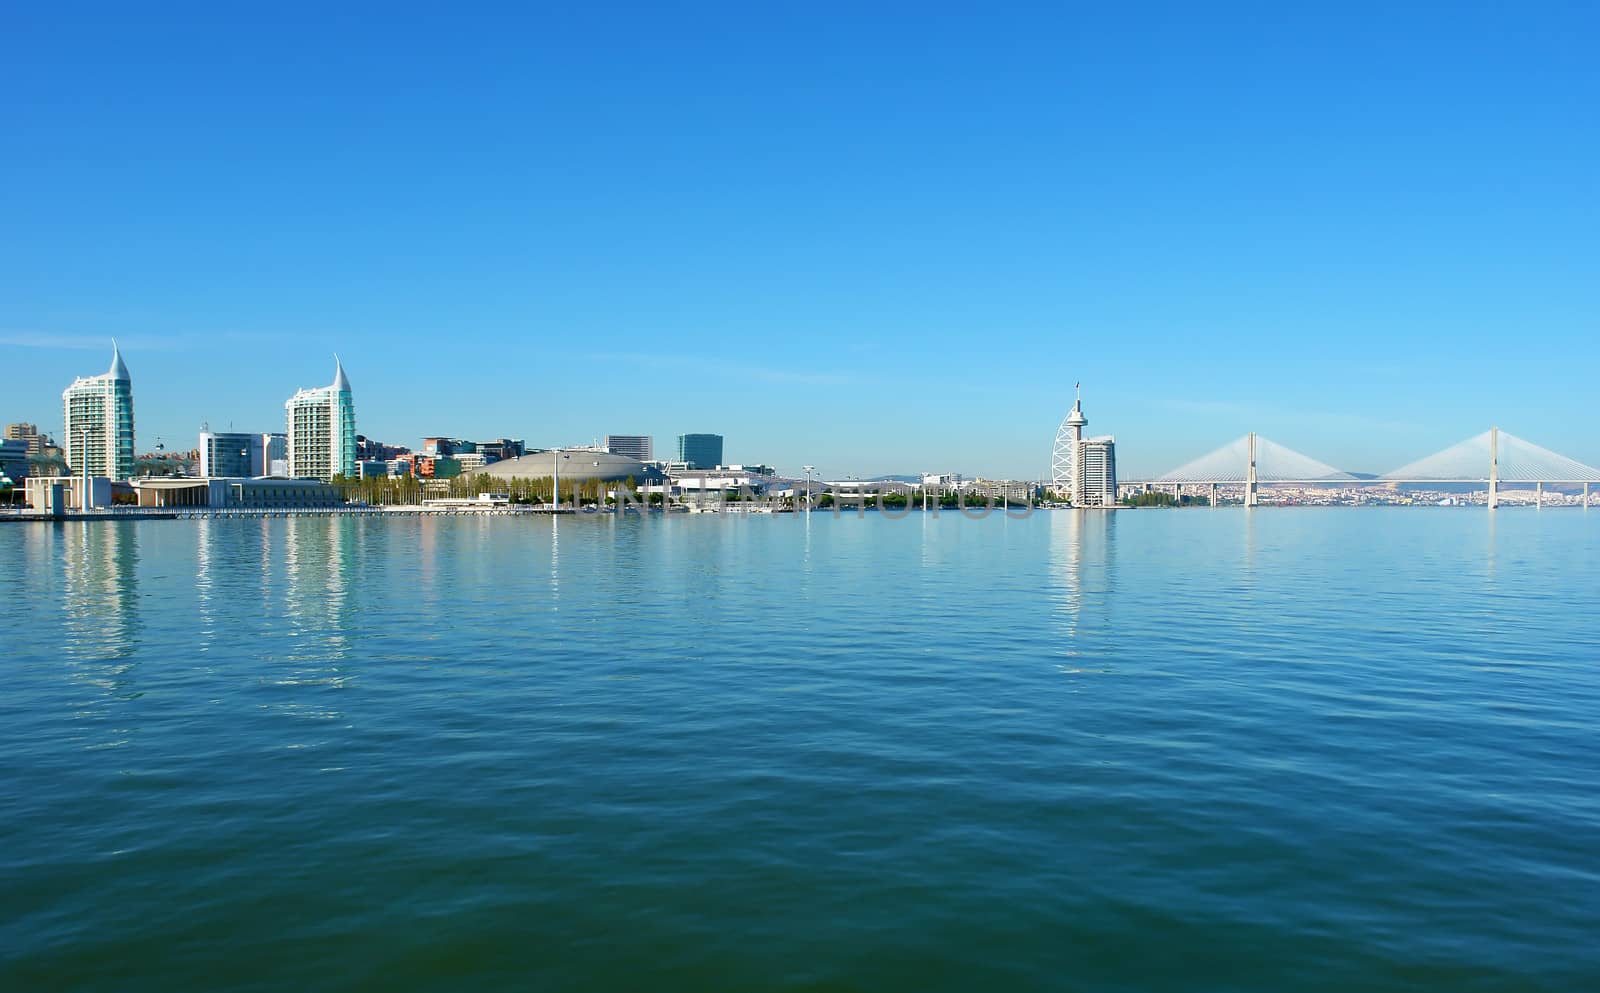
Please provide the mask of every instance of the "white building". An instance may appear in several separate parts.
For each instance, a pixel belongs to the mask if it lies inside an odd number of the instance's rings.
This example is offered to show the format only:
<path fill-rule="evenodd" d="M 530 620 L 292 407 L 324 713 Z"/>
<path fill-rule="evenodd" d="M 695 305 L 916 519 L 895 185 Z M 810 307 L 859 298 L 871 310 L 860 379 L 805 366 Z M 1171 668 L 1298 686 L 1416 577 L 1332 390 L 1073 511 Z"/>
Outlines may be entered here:
<path fill-rule="evenodd" d="M 1114 436 L 1105 436 L 1082 440 L 1079 445 L 1078 470 L 1073 503 L 1078 506 L 1111 506 L 1117 503 L 1117 491 L 1114 444 Z"/>
<path fill-rule="evenodd" d="M 337 475 L 353 478 L 356 474 L 356 433 L 354 407 L 350 383 L 336 355 L 336 373 L 334 382 L 327 387 L 299 390 L 286 402 L 288 475 L 295 478 L 330 480 Z"/>
<path fill-rule="evenodd" d="M 1116 504 L 1116 485 L 1114 437 L 1107 436 L 1085 439 L 1082 434 L 1088 420 L 1081 410 L 1081 391 L 1071 411 L 1059 426 L 1052 454 L 1052 483 L 1057 490 L 1065 493 L 1075 506 L 1111 506 Z"/>
<path fill-rule="evenodd" d="M 606 435 L 604 447 L 606 451 L 642 462 L 649 462 L 653 460 L 653 438 L 649 436 L 628 436 Z"/>
<path fill-rule="evenodd" d="M 104 374 L 76 379 L 62 394 L 64 418 L 64 446 L 72 474 L 125 480 L 133 476 L 134 468 L 134 428 L 131 378 L 114 341 L 111 368 Z"/>

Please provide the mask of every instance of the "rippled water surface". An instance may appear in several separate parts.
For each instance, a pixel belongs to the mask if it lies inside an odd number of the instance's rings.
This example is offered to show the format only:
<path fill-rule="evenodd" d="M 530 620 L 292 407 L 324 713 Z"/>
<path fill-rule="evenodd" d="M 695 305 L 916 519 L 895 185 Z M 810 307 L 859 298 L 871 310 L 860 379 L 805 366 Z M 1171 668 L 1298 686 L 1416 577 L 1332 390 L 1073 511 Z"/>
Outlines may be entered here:
<path fill-rule="evenodd" d="M 1039 513 L 1028 519 L 768 517 L 186 521 L 1 526 L 0 987 L 9 990 L 1592 990 L 1600 987 L 1600 510 L 1222 510 Z"/>

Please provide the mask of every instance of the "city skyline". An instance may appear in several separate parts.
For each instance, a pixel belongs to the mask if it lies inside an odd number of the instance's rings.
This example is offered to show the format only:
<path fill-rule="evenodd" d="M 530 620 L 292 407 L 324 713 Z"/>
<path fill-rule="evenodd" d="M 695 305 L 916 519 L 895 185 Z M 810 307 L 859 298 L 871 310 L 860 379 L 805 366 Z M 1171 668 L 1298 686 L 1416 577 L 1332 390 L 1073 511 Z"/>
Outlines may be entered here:
<path fill-rule="evenodd" d="M 1153 476 L 1252 430 L 1353 471 L 1378 472 L 1498 424 L 1590 464 L 1600 463 L 1592 382 L 1599 363 L 1600 248 L 1594 243 L 1600 80 L 1585 43 L 1600 27 L 1593 8 L 1461 9 L 1445 25 L 1423 10 L 1385 12 L 1384 31 L 1336 12 L 1165 9 L 862 15 L 843 33 L 813 12 L 728 9 L 707 24 L 643 8 L 620 20 L 585 11 L 497 12 L 450 33 L 412 16 L 335 27 L 301 14 L 197 10 L 179 26 L 111 6 L 89 18 L 39 8 L 12 15 L 0 40 L 0 80 L 29 98 L 0 107 L 0 128 L 24 153 L 0 159 L 0 178 L 14 191 L 0 265 L 0 417 L 56 433 L 57 394 L 114 335 L 139 360 L 139 445 L 191 445 L 201 423 L 275 431 L 285 389 L 305 379 L 303 355 L 337 350 L 361 373 L 361 433 L 410 443 L 438 430 L 570 445 L 627 429 L 665 440 L 701 425 L 727 434 L 729 457 L 850 475 L 945 470 L 1036 479 L 1050 472 L 1045 448 L 1078 380 L 1094 386 L 1096 420 L 1116 426 L 1120 473 Z M 286 57 L 304 66 L 289 80 L 269 69 Z M 419 64 L 433 82 L 424 98 L 412 82 Z"/>

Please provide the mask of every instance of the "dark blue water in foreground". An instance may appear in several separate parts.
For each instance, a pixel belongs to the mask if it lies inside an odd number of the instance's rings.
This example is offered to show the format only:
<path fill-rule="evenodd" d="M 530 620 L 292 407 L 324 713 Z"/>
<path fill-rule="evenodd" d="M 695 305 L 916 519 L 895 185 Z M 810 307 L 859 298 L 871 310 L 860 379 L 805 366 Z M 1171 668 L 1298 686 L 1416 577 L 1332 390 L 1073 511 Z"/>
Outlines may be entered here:
<path fill-rule="evenodd" d="M 1038 515 L 1026 520 L 811 518 L 298 520 L 1 526 L 0 987 L 6 990 L 1594 990 L 1600 984 L 1600 511 L 1235 509 Z"/>

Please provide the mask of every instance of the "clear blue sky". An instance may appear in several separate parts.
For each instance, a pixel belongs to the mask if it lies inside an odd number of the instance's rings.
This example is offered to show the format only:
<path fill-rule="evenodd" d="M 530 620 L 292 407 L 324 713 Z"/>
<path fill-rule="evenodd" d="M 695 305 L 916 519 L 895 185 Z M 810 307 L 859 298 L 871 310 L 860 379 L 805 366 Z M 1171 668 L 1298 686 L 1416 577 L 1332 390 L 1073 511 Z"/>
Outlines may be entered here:
<path fill-rule="evenodd" d="M 1054 431 L 1081 379 L 1092 433 L 1115 433 L 1124 477 L 1163 470 L 1251 430 L 1348 469 L 1380 472 L 1496 424 L 1590 463 L 1600 463 L 1596 374 L 1600 367 L 1600 15 L 1595 4 L 1301 5 L 571 4 L 447 7 L 206 4 L 7 4 L 0 19 L 0 418 L 60 427 L 60 391 L 74 375 L 104 371 L 116 335 L 134 375 L 139 447 L 191 447 L 199 425 L 277 431 L 294 388 L 329 383 L 338 350 L 354 385 L 361 431 L 413 446 L 423 434 L 524 437 L 540 445 L 621 433 L 721 432 L 729 460 L 818 465 L 828 475 L 929 470 L 1043 476 Z"/>

